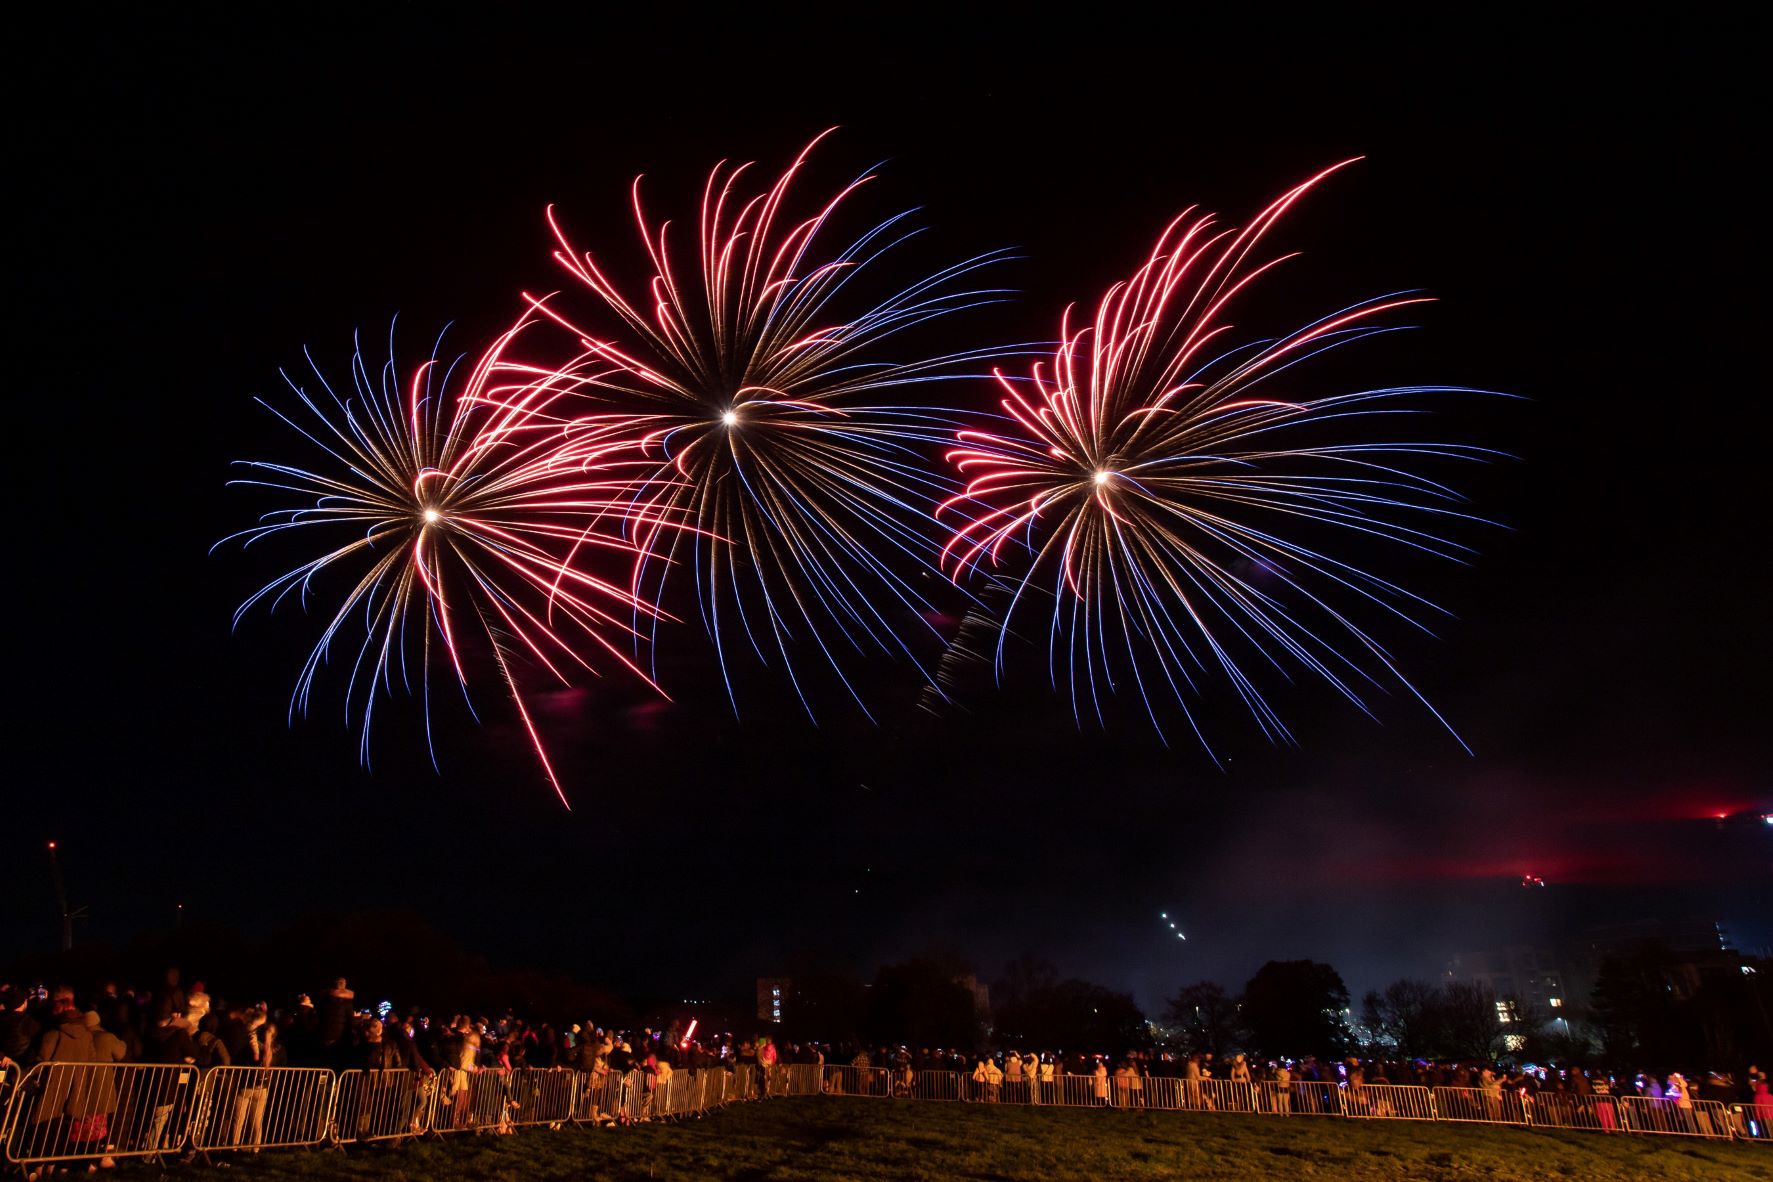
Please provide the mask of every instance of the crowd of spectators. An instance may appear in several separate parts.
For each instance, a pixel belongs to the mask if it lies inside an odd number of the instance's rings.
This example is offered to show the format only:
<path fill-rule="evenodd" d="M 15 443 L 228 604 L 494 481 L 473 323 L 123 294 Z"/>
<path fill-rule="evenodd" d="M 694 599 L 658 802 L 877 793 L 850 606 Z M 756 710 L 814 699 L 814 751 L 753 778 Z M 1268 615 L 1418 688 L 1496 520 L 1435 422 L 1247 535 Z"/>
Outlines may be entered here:
<path fill-rule="evenodd" d="M 915 1089 L 917 1076 L 928 1071 L 961 1072 L 975 1085 L 968 1098 L 991 1101 L 1006 1095 L 1022 1097 L 1065 1076 L 1095 1079 L 1095 1095 L 1104 1105 L 1137 1106 L 1147 1078 L 1174 1078 L 1186 1085 L 1222 1080 L 1238 1083 L 1322 1083 L 1336 1086 L 1359 1104 L 1367 1089 L 1391 1085 L 1467 1089 L 1485 1096 L 1517 1095 L 1529 1100 L 1542 1095 L 1635 1096 L 1669 1100 L 1688 1108 L 1695 1099 L 1755 1108 L 1764 1122 L 1773 1121 L 1773 1097 L 1766 1072 L 1750 1064 L 1740 1078 L 1714 1070 L 1695 1081 L 1676 1071 L 1663 1078 L 1649 1072 L 1620 1074 L 1573 1064 L 1522 1065 L 1349 1058 L 1339 1061 L 1274 1059 L 1253 1063 L 1242 1053 L 1229 1055 L 1221 1063 L 1213 1053 L 1184 1054 L 1134 1050 L 1119 1056 L 1010 1050 L 970 1056 L 957 1051 L 901 1048 L 858 1053 L 852 1061 L 857 1066 L 884 1066 L 893 1069 L 895 1090 Z"/>
<path fill-rule="evenodd" d="M 438 1111 L 460 1120 L 475 1071 L 562 1068 L 585 1072 L 598 1082 L 639 1072 L 647 1094 L 678 1071 L 720 1067 L 762 1082 L 776 1065 L 817 1064 L 825 1092 L 883 1086 L 894 1095 L 929 1095 L 937 1083 L 947 1088 L 942 1097 L 983 1102 L 1090 1102 L 1118 1108 L 1147 1108 L 1148 1079 L 1173 1079 L 1165 1106 L 1212 1108 L 1221 1094 L 1210 1083 L 1320 1084 L 1337 1088 L 1351 1111 L 1384 1103 L 1387 1085 L 1469 1089 L 1484 1104 L 1498 1107 L 1512 1094 L 1528 1105 L 1547 1097 L 1653 1097 L 1690 1111 L 1695 1100 L 1715 1100 L 1753 1114 L 1763 1128 L 1773 1127 L 1773 1099 L 1766 1074 L 1752 1064 L 1738 1077 L 1714 1071 L 1691 1080 L 1682 1074 L 1612 1073 L 1569 1063 L 1532 1066 L 1349 1058 L 1343 1061 L 1283 1060 L 1135 1050 L 1116 1055 L 1011 1049 L 982 1053 L 959 1049 L 788 1043 L 723 1033 L 694 1038 L 676 1026 L 627 1030 L 604 1028 L 588 1017 L 556 1024 L 507 1013 L 495 1018 L 363 1005 L 343 977 L 315 996 L 299 994 L 283 1007 L 211 996 L 201 980 L 185 985 L 173 968 L 152 991 L 106 984 L 85 998 L 68 989 L 0 987 L 0 1066 L 13 1079 L 36 1062 L 184 1064 L 201 1069 L 225 1066 L 315 1066 L 337 1070 L 412 1070 L 438 1089 Z M 69 1113 L 71 1143 L 105 1143 L 105 1107 L 100 1096 L 87 1111 Z M 614 1124 L 620 1117 L 592 1111 L 592 1119 Z M 1291 1096 L 1293 1089 L 1265 1089 L 1264 1095 Z M 843 1066 L 883 1071 L 844 1073 Z"/>
<path fill-rule="evenodd" d="M 177 969 L 170 969 L 156 990 L 136 990 L 107 982 L 91 997 L 77 998 L 74 989 L 0 986 L 0 1067 L 15 1076 L 38 1062 L 181 1064 L 203 1069 L 228 1066 L 323 1067 L 337 1071 L 409 1069 L 424 1077 L 439 1076 L 450 1100 L 467 1094 L 465 1076 L 483 1070 L 570 1068 L 599 1076 L 637 1071 L 667 1078 L 673 1070 L 718 1065 L 753 1071 L 786 1060 L 770 1038 L 690 1040 L 676 1027 L 627 1031 L 599 1026 L 591 1019 L 559 1025 L 532 1021 L 508 1012 L 497 1018 L 461 1013 L 440 1019 L 422 1010 L 362 1005 L 344 977 L 316 996 L 298 993 L 288 1005 L 229 1001 L 211 995 L 201 980 L 185 986 Z"/>

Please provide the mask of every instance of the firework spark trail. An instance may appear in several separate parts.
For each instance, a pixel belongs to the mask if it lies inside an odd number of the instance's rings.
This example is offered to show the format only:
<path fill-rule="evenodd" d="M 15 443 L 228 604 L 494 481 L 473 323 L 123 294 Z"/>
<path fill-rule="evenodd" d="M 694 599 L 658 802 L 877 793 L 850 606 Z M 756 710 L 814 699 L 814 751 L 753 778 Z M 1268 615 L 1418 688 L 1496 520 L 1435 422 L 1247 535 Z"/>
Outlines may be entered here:
<path fill-rule="evenodd" d="M 947 458 L 967 484 L 937 511 L 961 514 L 941 557 L 953 578 L 1015 560 L 1016 587 L 1001 622 L 996 662 L 1001 677 L 1012 618 L 1035 594 L 1049 592 L 1048 675 L 1069 687 L 1074 715 L 1103 718 L 1102 697 L 1130 687 L 1162 735 L 1158 700 L 1175 699 L 1202 746 L 1213 753 L 1187 700 L 1211 669 L 1227 678 L 1270 740 L 1292 741 L 1288 729 L 1257 686 L 1256 672 L 1304 668 L 1371 716 L 1365 694 L 1395 682 L 1444 720 L 1398 671 L 1390 654 L 1332 598 L 1381 608 L 1427 631 L 1418 614 L 1435 606 L 1365 568 L 1292 536 L 1297 525 L 1329 526 L 1456 560 L 1469 550 L 1434 533 L 1438 524 L 1472 520 L 1454 491 L 1401 465 L 1425 457 L 1475 460 L 1496 453 L 1457 444 L 1349 438 L 1348 432 L 1419 411 L 1420 396 L 1465 391 L 1443 386 L 1391 387 L 1310 399 L 1283 398 L 1263 386 L 1325 351 L 1390 331 L 1378 316 L 1425 300 L 1409 293 L 1363 301 L 1281 337 L 1230 345 L 1226 314 L 1235 299 L 1292 254 L 1253 264 L 1250 256 L 1288 209 L 1345 160 L 1287 191 L 1240 231 L 1190 209 L 1171 221 L 1138 271 L 1103 294 L 1091 323 L 1076 326 L 1068 309 L 1054 355 L 1019 382 L 997 372 L 1009 428 L 959 431 Z"/>
<path fill-rule="evenodd" d="M 949 379 L 1005 350 L 980 350 L 900 362 L 880 357 L 888 340 L 937 318 L 1001 298 L 1001 290 L 966 288 L 963 278 L 1004 256 L 996 251 L 955 264 L 876 301 L 860 293 L 877 262 L 915 234 L 904 213 L 888 219 L 833 253 L 825 245 L 835 213 L 871 176 L 860 177 L 798 222 L 787 216 L 790 189 L 820 136 L 769 187 L 748 193 L 742 185 L 752 165 L 716 165 L 703 191 L 692 266 L 673 253 L 669 221 L 654 226 L 633 187 L 633 212 L 654 273 L 643 301 L 631 301 L 590 255 L 575 248 L 550 209 L 558 262 L 590 293 L 626 339 L 620 343 L 569 318 L 560 297 L 529 297 L 530 314 L 569 333 L 577 351 L 557 372 L 556 385 L 592 400 L 581 422 L 641 434 L 655 466 L 631 520 L 638 553 L 631 584 L 639 601 L 662 602 L 674 566 L 692 567 L 701 617 L 714 642 L 730 703 L 737 710 L 728 632 L 736 626 L 760 661 L 781 666 L 810 717 L 815 712 L 793 658 L 801 646 L 818 652 L 865 714 L 868 708 L 846 670 L 846 660 L 875 650 L 921 662 L 894 617 L 925 617 L 934 608 L 904 571 L 937 568 L 940 540 L 929 510 L 959 485 L 929 460 L 963 419 L 951 412 L 881 401 L 919 383 Z"/>
<path fill-rule="evenodd" d="M 360 345 L 351 359 L 352 394 L 341 398 L 309 356 L 309 365 L 323 393 L 314 396 L 285 373 L 305 416 L 259 401 L 322 453 L 326 463 L 314 469 L 263 461 L 242 461 L 255 475 L 232 482 L 295 495 L 303 503 L 264 514 L 258 525 L 229 536 L 247 546 L 290 533 L 331 535 L 320 553 L 267 583 L 238 607 L 235 624 L 258 603 L 274 608 L 293 594 L 306 606 L 319 578 L 349 571 L 356 576 L 303 665 L 290 705 L 291 717 L 308 711 L 317 677 L 352 620 L 361 615 L 363 631 L 344 696 L 347 725 L 360 708 L 360 755 L 367 766 L 376 690 L 417 689 L 424 699 L 427 745 L 431 746 L 430 691 L 434 645 L 440 646 L 454 678 L 468 699 L 461 627 L 484 638 L 545 774 L 564 805 L 567 801 L 522 694 L 511 659 L 520 652 L 565 684 L 569 665 L 597 673 L 580 649 L 586 645 L 653 683 L 630 656 L 634 620 L 661 614 L 626 585 L 593 574 L 581 559 L 599 551 L 632 556 L 624 531 L 664 524 L 648 497 L 638 438 L 621 434 L 619 423 L 570 423 L 551 413 L 558 396 L 553 371 L 512 361 L 506 354 L 526 324 L 520 322 L 498 340 L 461 379 L 433 353 L 403 384 L 397 371 L 390 329 L 388 360 L 373 374 Z M 557 458 L 570 446 L 571 465 Z M 415 646 L 418 669 L 408 667 Z"/>

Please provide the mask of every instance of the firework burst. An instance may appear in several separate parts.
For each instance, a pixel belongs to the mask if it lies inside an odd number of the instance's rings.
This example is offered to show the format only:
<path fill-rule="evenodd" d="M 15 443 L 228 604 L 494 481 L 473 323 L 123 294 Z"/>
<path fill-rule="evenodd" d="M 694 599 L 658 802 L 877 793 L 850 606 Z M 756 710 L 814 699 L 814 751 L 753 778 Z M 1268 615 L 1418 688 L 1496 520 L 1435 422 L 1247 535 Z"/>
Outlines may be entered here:
<path fill-rule="evenodd" d="M 581 652 L 594 650 L 651 682 L 630 656 L 634 620 L 659 614 L 624 585 L 587 570 L 588 560 L 599 552 L 633 555 L 622 531 L 650 522 L 637 442 L 606 423 L 564 423 L 552 414 L 551 373 L 506 359 L 519 324 L 462 375 L 434 353 L 403 380 L 395 364 L 391 331 L 388 360 L 372 367 L 359 346 L 351 361 L 352 392 L 341 398 L 309 356 L 316 393 L 284 374 L 302 410 L 291 414 L 258 400 L 317 449 L 324 462 L 316 469 L 263 461 L 242 462 L 254 475 L 232 482 L 295 495 L 301 503 L 264 514 L 257 525 L 226 538 L 252 545 L 293 535 L 319 542 L 319 552 L 259 589 L 238 607 L 235 624 L 256 605 L 313 600 L 322 581 L 342 580 L 346 588 L 300 671 L 290 712 L 306 714 L 318 676 L 341 646 L 351 655 L 345 698 L 346 721 L 358 725 L 365 764 L 378 687 L 422 695 L 428 743 L 433 666 L 445 666 L 466 697 L 469 686 L 464 640 L 483 639 L 551 786 L 567 802 L 521 691 L 515 661 L 528 660 L 566 684 L 570 667 L 597 672 Z M 557 461 L 564 448 L 572 448 L 572 464 Z"/>
<path fill-rule="evenodd" d="M 1075 715 L 1102 718 L 1104 696 L 1130 688 L 1162 734 L 1159 703 L 1174 700 L 1211 754 L 1189 702 L 1209 674 L 1227 679 L 1271 740 L 1292 737 L 1258 686 L 1258 676 L 1303 668 L 1369 714 L 1371 693 L 1396 684 L 1433 709 L 1398 672 L 1392 657 L 1349 613 L 1358 606 L 1374 607 L 1421 628 L 1432 603 L 1307 539 L 1310 533 L 1358 535 L 1453 559 L 1468 550 L 1438 535 L 1439 526 L 1469 518 L 1454 491 L 1405 467 L 1426 457 L 1476 459 L 1489 453 L 1463 445 L 1368 438 L 1367 433 L 1453 387 L 1389 387 L 1315 398 L 1288 397 L 1294 368 L 1326 351 L 1388 331 L 1383 316 L 1424 299 L 1409 293 L 1361 302 L 1278 338 L 1234 343 L 1226 317 L 1234 301 L 1289 255 L 1254 263 L 1251 255 L 1283 215 L 1338 164 L 1284 193 L 1242 230 L 1219 227 L 1211 216 L 1186 210 L 1165 229 L 1141 268 L 1101 296 L 1092 323 L 1076 325 L 1067 311 L 1056 352 L 1021 382 L 997 375 L 1010 424 L 997 431 L 962 430 L 948 456 L 966 486 L 940 509 L 961 515 L 942 556 L 956 580 L 972 568 L 1009 566 L 1017 583 L 1001 622 L 996 661 L 1001 674 L 1011 624 L 1037 599 L 1051 603 L 1045 624 L 1052 681 L 1068 686 Z"/>
<path fill-rule="evenodd" d="M 731 655 L 739 636 L 762 662 L 784 668 L 809 716 L 814 713 L 795 660 L 803 652 L 827 663 L 865 714 L 868 709 L 845 669 L 849 660 L 869 651 L 918 658 L 901 620 L 927 620 L 933 608 L 907 571 L 934 570 L 940 543 L 929 510 L 958 486 L 930 460 L 958 425 L 956 415 L 898 400 L 919 383 L 947 378 L 997 350 L 893 361 L 882 356 L 894 337 L 934 319 L 999 297 L 1000 292 L 967 287 L 965 278 L 1001 254 L 974 257 L 878 298 L 864 295 L 884 257 L 917 232 L 898 214 L 833 250 L 828 244 L 839 207 L 872 178 L 866 174 L 799 219 L 788 214 L 791 188 L 817 138 L 774 183 L 753 192 L 745 186 L 751 165 L 717 166 L 707 179 L 689 261 L 675 250 L 669 222 L 653 225 L 634 185 L 633 210 L 653 271 L 644 300 L 630 300 L 590 255 L 575 248 L 550 209 L 557 259 L 594 298 L 602 318 L 623 335 L 620 343 L 570 318 L 561 297 L 530 298 L 531 314 L 571 333 L 577 353 L 557 371 L 556 391 L 570 387 L 593 402 L 582 421 L 640 436 L 654 464 L 645 496 L 636 501 L 633 592 L 639 601 L 661 602 L 674 569 L 691 568 L 703 623 L 713 639 L 729 697 L 737 710 Z"/>

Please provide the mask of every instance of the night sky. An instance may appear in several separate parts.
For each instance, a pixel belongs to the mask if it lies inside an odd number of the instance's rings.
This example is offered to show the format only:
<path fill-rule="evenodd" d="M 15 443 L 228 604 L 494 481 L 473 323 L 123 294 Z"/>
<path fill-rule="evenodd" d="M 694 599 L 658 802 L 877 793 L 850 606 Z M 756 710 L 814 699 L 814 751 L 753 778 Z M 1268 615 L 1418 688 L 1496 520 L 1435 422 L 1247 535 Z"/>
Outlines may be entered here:
<path fill-rule="evenodd" d="M 52 948 L 58 929 L 42 843 L 57 838 L 84 938 L 118 943 L 184 914 L 262 933 L 309 911 L 409 907 L 495 960 L 563 970 L 633 993 L 730 990 L 816 949 L 862 970 L 936 946 L 959 951 L 988 978 L 1024 950 L 1157 1005 L 1179 985 L 1207 977 L 1236 988 L 1267 958 L 1329 959 L 1357 991 L 1536 927 L 1660 915 L 1717 918 L 1744 948 L 1773 945 L 1769 835 L 1708 818 L 1771 807 L 1764 408 L 1760 75 L 1746 30 L 1690 24 L 1433 26 L 1146 26 L 1084 12 L 1068 27 L 881 12 L 877 36 L 676 17 L 650 30 L 547 15 L 439 19 L 416 5 L 389 16 L 95 15 L 19 38 L 12 84 L 14 313 L 8 533 L 12 765 L 0 850 L 0 952 Z M 1469 567 L 1406 564 L 1398 573 L 1455 614 L 1432 643 L 1388 631 L 1406 670 L 1476 750 L 1472 758 L 1409 700 L 1383 700 L 1377 725 L 1314 685 L 1278 695 L 1299 746 L 1271 748 L 1232 701 L 1206 706 L 1224 772 L 1179 733 L 1166 749 L 1135 713 L 1079 728 L 1030 649 L 1002 691 L 981 683 L 938 717 L 920 709 L 914 671 L 877 663 L 866 676 L 878 727 L 829 694 L 813 727 L 782 683 L 752 671 L 735 722 L 694 626 L 670 634 L 661 667 L 673 704 L 615 676 L 537 700 L 575 812 L 561 811 L 496 694 L 482 701 L 484 726 L 440 708 L 442 775 L 432 772 L 410 703 L 382 713 L 364 772 L 332 678 L 308 720 L 286 725 L 287 696 L 316 622 L 291 611 L 229 627 L 231 609 L 291 555 L 207 551 L 263 506 L 224 485 L 235 458 L 296 458 L 297 441 L 257 405 L 307 347 L 342 375 L 356 329 L 379 343 L 396 313 L 410 357 L 447 321 L 464 349 L 509 322 L 521 291 L 558 288 L 541 211 L 551 201 L 634 282 L 644 277 L 625 207 L 628 181 L 645 171 L 655 204 L 688 210 L 717 159 L 760 159 L 772 170 L 833 124 L 813 175 L 829 186 L 885 159 L 872 213 L 922 206 L 926 260 L 1010 246 L 1016 301 L 937 332 L 938 347 L 1050 336 L 1061 309 L 1132 269 L 1171 214 L 1196 202 L 1236 220 L 1325 163 L 1368 157 L 1316 193 L 1275 241 L 1308 254 L 1263 305 L 1276 324 L 1301 322 L 1359 296 L 1422 286 L 1438 297 L 1415 331 L 1364 353 L 1350 380 L 1450 382 L 1524 395 L 1451 411 L 1446 431 L 1519 456 L 1461 476 L 1479 512 L 1505 525 L 1461 534 L 1481 552 Z M 948 402 L 994 406 L 991 388 L 950 387 Z"/>

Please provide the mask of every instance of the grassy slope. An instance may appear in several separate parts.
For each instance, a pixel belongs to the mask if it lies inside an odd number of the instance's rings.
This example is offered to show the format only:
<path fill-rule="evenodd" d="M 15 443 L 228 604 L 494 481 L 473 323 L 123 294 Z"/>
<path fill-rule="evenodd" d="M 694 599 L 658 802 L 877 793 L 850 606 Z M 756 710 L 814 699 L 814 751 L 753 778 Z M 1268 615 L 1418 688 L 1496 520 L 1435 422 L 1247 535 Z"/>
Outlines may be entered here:
<path fill-rule="evenodd" d="M 1773 1147 L 1401 1122 L 1363 1123 L 1308 1118 L 1281 1119 L 1168 1113 L 1139 1114 L 813 1098 L 738 1106 L 686 1124 L 625 1129 L 535 1129 L 504 1137 L 467 1137 L 388 1150 L 341 1153 L 267 1153 L 255 1159 L 236 1158 L 232 1179 L 407 1179 L 424 1182 L 476 1179 L 904 1179 L 1224 1179 L 1482 1179 L 1488 1182 L 1536 1182 L 1540 1179 L 1682 1182 L 1773 1181 Z"/>

